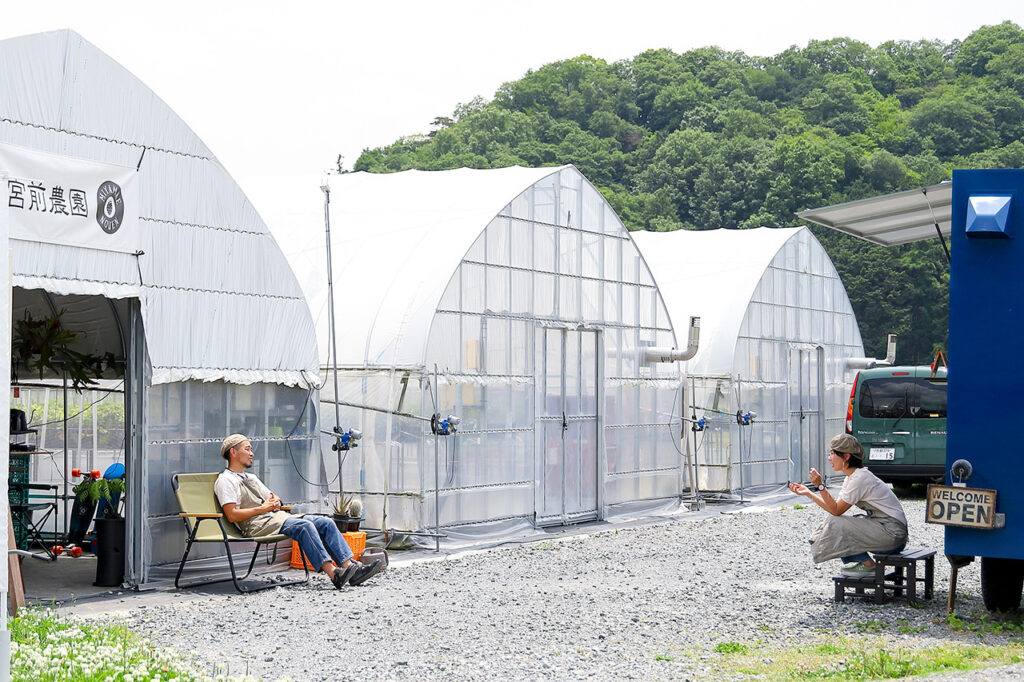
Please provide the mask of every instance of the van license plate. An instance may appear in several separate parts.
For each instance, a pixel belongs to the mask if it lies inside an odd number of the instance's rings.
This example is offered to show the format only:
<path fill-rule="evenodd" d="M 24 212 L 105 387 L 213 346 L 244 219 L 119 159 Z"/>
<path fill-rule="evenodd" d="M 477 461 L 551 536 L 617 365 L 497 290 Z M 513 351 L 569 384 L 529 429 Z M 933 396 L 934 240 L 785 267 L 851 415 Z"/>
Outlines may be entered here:
<path fill-rule="evenodd" d="M 881 448 L 871 447 L 869 454 L 869 460 L 887 460 L 889 461 L 894 460 L 895 452 L 895 447 L 885 448 Z"/>

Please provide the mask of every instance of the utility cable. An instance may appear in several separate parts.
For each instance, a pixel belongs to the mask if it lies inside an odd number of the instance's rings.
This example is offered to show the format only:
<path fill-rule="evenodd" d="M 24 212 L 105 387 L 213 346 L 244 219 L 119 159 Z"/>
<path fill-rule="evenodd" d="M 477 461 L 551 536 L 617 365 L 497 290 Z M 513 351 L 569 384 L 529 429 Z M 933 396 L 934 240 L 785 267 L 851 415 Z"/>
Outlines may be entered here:
<path fill-rule="evenodd" d="M 124 379 L 118 385 L 105 392 L 102 396 L 91 403 L 83 407 L 76 413 L 67 417 L 68 420 L 76 418 L 93 406 L 102 401 L 111 394 L 119 390 L 123 390 Z M 63 423 L 65 419 L 63 417 L 52 421 L 35 424 L 27 424 L 32 428 L 37 428 L 50 425 Z M 59 388 L 55 386 L 54 389 Z M 46 390 L 49 390 L 49 386 Z"/>

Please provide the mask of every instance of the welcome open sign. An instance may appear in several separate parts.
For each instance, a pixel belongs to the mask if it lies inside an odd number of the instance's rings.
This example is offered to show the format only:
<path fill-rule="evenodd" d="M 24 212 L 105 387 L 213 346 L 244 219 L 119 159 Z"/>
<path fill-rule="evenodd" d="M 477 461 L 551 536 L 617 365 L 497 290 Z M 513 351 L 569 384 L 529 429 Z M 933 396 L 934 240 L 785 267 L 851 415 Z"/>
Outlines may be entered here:
<path fill-rule="evenodd" d="M 982 528 L 995 528 L 996 490 L 934 485 L 928 485 L 926 522 L 963 527 Z"/>

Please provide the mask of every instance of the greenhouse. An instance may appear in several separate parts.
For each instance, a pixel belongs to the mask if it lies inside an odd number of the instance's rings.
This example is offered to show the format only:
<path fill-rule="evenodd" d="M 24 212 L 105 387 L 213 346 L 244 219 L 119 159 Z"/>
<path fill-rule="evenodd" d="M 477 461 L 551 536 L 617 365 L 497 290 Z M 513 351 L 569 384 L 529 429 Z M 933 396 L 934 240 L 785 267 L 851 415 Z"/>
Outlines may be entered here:
<path fill-rule="evenodd" d="M 449 537 L 507 533 L 519 528 L 576 522 L 677 503 L 684 484 L 678 440 L 680 399 L 679 365 L 644 363 L 644 347 L 675 347 L 674 330 L 651 274 L 620 220 L 598 191 L 572 165 L 559 168 L 352 173 L 330 177 L 330 217 L 337 344 L 339 426 L 363 432 L 362 446 L 327 464 L 327 479 L 335 480 L 340 465 L 344 491 L 364 498 L 369 525 L 411 531 L 440 530 Z M 331 368 L 323 228 L 299 236 L 291 231 L 284 248 L 304 285 L 318 328 L 323 368 Z M 321 393 L 322 429 L 335 426 L 334 380 L 328 370 Z M 429 416 L 460 418 L 455 435 L 433 436 Z"/>
<path fill-rule="evenodd" d="M 206 146 L 168 106 L 125 69 L 74 32 L 60 31 L 0 41 L 0 170 L 6 195 L 0 217 L 10 229 L 15 346 L 25 341 L 18 322 L 49 320 L 76 336 L 76 351 L 104 360 L 100 384 L 94 389 L 65 391 L 61 375 L 17 366 L 10 406 L 25 410 L 31 439 L 25 473 L 29 481 L 56 484 L 64 496 L 72 468 L 102 470 L 115 461 L 127 466 L 125 582 L 136 585 L 166 576 L 181 557 L 185 537 L 170 483 L 171 473 L 220 470 L 219 442 L 230 431 L 248 433 L 259 453 L 254 471 L 287 500 L 314 503 L 321 498 L 315 386 L 318 364 L 314 325 L 298 282 L 275 241 L 247 198 Z M 66 527 L 68 498 L 62 498 L 47 532 L 59 538 Z"/>
<path fill-rule="evenodd" d="M 646 232 L 633 235 L 663 294 L 673 321 L 697 314 L 701 319 L 701 345 L 695 357 L 684 365 L 685 385 L 694 388 L 686 412 L 708 420 L 706 430 L 686 439 L 699 465 L 698 485 L 704 490 L 729 491 L 805 480 L 810 466 L 826 472 L 826 439 L 843 430 L 852 376 L 847 360 L 863 356 L 862 338 L 846 291 L 827 253 L 806 227 L 773 229 Z"/>

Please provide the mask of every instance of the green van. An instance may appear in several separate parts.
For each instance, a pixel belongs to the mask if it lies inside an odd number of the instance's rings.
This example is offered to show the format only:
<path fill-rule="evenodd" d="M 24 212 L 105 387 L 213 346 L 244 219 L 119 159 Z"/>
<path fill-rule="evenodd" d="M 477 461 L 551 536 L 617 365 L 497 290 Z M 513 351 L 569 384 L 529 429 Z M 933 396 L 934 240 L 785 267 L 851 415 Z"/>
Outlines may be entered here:
<path fill-rule="evenodd" d="M 854 381 L 847 412 L 846 430 L 861 442 L 865 450 L 865 466 L 882 480 L 895 483 L 940 482 L 944 479 L 945 467 L 947 420 L 947 371 L 940 367 L 933 378 L 930 366 L 918 367 L 890 367 L 874 368 L 860 371 Z"/>

